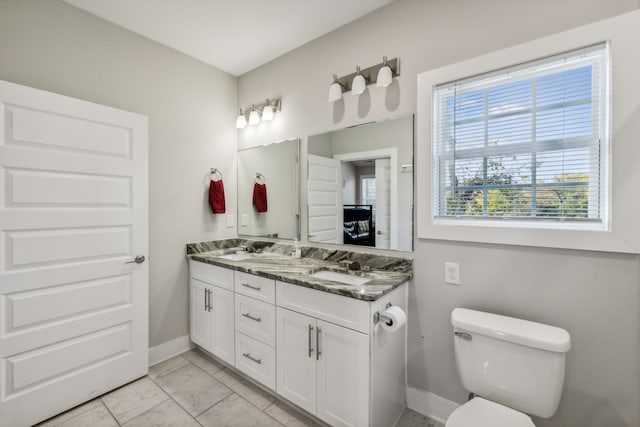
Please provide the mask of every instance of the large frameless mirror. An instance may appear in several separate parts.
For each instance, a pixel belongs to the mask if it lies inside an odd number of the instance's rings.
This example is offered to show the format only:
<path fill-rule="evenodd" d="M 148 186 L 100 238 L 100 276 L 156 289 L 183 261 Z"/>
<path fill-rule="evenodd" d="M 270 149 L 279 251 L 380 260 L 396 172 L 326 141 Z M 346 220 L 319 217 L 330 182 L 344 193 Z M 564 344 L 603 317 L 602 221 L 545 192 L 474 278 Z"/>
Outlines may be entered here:
<path fill-rule="evenodd" d="M 299 139 L 292 139 L 277 143 L 238 151 L 238 234 L 243 236 L 288 239 L 300 239 L 299 164 Z"/>
<path fill-rule="evenodd" d="M 414 134 L 413 115 L 372 123 L 308 137 L 308 238 L 310 242 L 358 245 L 390 250 L 413 251 L 413 174 Z"/>

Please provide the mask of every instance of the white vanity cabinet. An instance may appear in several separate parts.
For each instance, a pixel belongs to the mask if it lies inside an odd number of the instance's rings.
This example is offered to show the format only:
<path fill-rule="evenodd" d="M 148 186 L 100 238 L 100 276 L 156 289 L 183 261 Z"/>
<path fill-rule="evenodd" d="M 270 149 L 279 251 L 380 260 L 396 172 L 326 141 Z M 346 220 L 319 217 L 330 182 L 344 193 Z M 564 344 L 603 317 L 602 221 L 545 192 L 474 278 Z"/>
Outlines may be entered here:
<path fill-rule="evenodd" d="M 375 312 L 383 312 L 389 304 L 407 309 L 407 283 L 402 285 L 375 301 L 368 301 L 347 297 L 191 260 L 191 340 L 206 350 L 289 401 L 333 426 L 370 427 L 387 427 L 394 424 L 406 405 L 405 367 L 406 363 L 406 327 L 393 333 L 379 329 L 373 320 Z"/>
<path fill-rule="evenodd" d="M 333 426 L 349 426 L 356 427 L 373 426 L 380 427 L 392 425 L 405 407 L 405 379 L 406 341 L 405 328 L 393 334 L 374 327 L 373 314 L 377 311 L 383 312 L 387 303 L 401 307 L 406 310 L 406 283 L 373 303 L 277 281 L 276 285 L 277 393 Z"/>
<path fill-rule="evenodd" d="M 276 359 L 275 304 L 275 280 L 236 271 L 235 276 L 235 324 L 236 352 L 235 367 L 258 382 L 272 390 L 276 391 Z"/>
<path fill-rule="evenodd" d="M 368 426 L 369 396 L 369 336 L 352 330 L 283 308 L 277 307 L 277 390 L 279 394 L 333 426 Z"/>
<path fill-rule="evenodd" d="M 198 262 L 191 261 L 190 296 L 190 333 L 192 341 L 227 363 L 234 364 L 235 356 L 234 329 L 234 310 L 233 271 L 223 268 Z"/>

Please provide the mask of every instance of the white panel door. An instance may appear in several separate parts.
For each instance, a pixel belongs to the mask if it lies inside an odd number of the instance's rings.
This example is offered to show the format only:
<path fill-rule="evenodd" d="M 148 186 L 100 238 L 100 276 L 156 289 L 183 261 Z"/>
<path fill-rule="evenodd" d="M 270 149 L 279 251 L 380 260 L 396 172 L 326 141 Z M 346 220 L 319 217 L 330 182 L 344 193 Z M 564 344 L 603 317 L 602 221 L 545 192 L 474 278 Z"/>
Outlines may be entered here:
<path fill-rule="evenodd" d="M 314 155 L 308 155 L 308 216 L 309 240 L 314 242 L 329 243 L 343 243 L 343 217 L 341 161 Z"/>
<path fill-rule="evenodd" d="M 278 394 L 312 414 L 316 414 L 316 355 L 315 351 L 316 333 L 316 319 L 277 306 L 276 313 L 276 333 L 277 341 L 276 350 L 277 354 L 276 385 Z"/>
<path fill-rule="evenodd" d="M 148 362 L 148 263 L 129 263 L 138 255 L 148 254 L 147 151 L 147 117 L 55 94 L 0 81 L 0 425 L 16 427 L 31 425 L 81 403 L 146 374 Z"/>
<path fill-rule="evenodd" d="M 375 159 L 376 202 L 375 227 L 376 231 L 375 238 L 375 248 L 389 249 L 391 241 L 391 183 L 390 158 Z"/>
<path fill-rule="evenodd" d="M 317 331 L 317 416 L 332 426 L 339 426 L 364 427 L 369 425 L 370 379 L 370 363 L 369 336 L 334 324 L 317 320 Z"/>

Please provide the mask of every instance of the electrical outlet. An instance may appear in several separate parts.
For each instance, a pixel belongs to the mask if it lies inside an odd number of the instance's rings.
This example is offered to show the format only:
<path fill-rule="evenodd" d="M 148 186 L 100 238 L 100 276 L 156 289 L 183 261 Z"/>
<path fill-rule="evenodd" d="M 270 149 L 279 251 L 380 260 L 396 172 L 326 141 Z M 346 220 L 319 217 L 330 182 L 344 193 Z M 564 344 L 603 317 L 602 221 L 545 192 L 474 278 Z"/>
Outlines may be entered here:
<path fill-rule="evenodd" d="M 460 271 L 458 263 L 446 262 L 445 265 L 445 283 L 450 284 L 456 285 L 460 285 Z"/>
<path fill-rule="evenodd" d="M 246 214 L 242 214 L 241 217 L 241 225 L 244 227 L 248 226 L 248 215 Z"/>
<path fill-rule="evenodd" d="M 234 215 L 232 214 L 228 214 L 227 217 L 227 228 L 233 228 L 235 224 Z"/>

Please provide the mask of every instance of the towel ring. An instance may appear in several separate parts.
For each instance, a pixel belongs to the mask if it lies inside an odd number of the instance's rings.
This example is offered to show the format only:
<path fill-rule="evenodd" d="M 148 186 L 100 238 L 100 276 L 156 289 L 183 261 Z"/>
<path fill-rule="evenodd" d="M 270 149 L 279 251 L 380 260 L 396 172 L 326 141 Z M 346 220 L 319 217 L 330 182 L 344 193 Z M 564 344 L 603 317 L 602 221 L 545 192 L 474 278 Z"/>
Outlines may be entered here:
<path fill-rule="evenodd" d="M 214 175 L 218 174 L 222 180 L 223 176 L 221 172 L 221 171 L 216 168 L 211 168 L 209 174 L 210 179 L 212 175 Z"/>
<path fill-rule="evenodd" d="M 256 175 L 256 181 L 260 181 L 261 180 L 262 182 L 266 182 L 266 179 L 264 175 L 259 172 L 257 172 Z"/>

